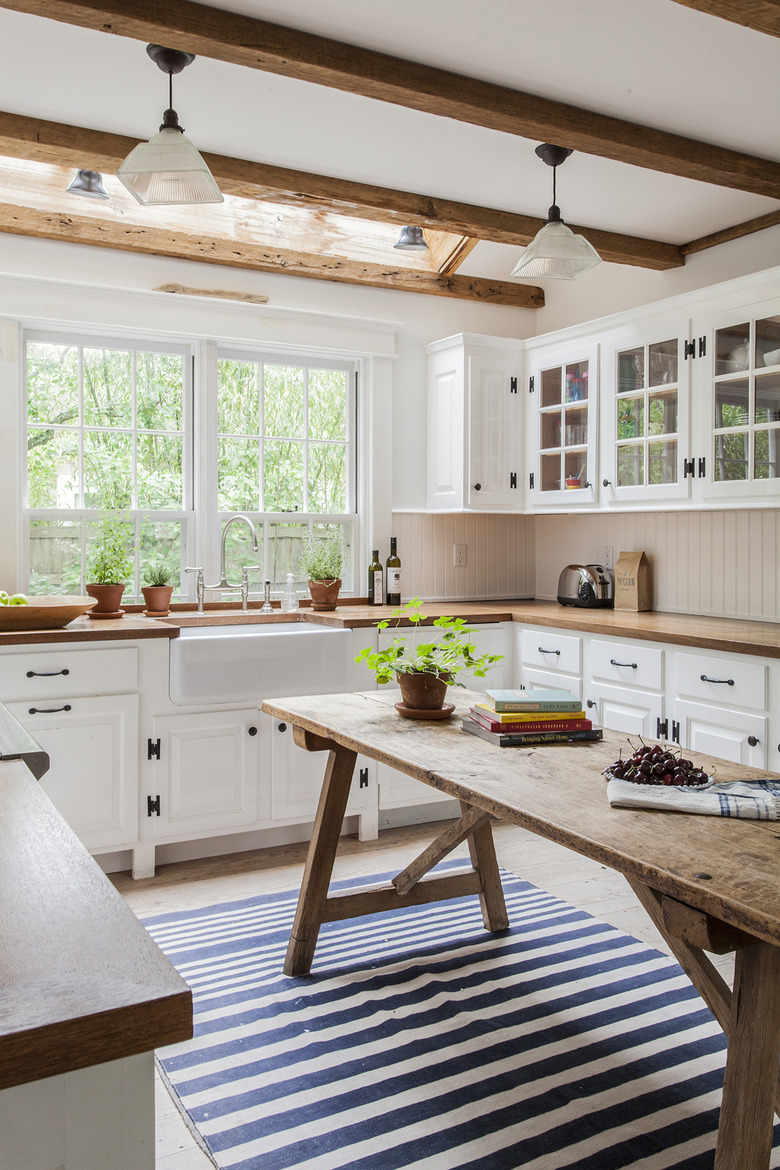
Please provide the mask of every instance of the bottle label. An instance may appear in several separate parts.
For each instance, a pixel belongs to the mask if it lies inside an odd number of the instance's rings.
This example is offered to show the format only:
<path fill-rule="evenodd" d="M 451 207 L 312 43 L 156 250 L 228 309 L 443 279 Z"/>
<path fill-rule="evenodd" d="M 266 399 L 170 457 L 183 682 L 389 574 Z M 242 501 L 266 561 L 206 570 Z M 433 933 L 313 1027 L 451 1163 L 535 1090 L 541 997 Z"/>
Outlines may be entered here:
<path fill-rule="evenodd" d="M 383 573 L 381 569 L 373 571 L 373 604 L 378 605 L 383 604 Z"/>
<path fill-rule="evenodd" d="M 389 568 L 388 571 L 387 590 L 388 594 L 400 594 L 401 590 L 401 568 Z"/>

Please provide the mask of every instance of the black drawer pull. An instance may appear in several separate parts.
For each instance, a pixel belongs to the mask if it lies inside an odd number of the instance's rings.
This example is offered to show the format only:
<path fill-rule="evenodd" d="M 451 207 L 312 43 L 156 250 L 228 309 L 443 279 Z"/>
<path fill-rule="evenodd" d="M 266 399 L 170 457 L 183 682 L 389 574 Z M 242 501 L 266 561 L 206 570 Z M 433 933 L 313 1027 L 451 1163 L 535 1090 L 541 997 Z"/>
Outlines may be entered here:
<path fill-rule="evenodd" d="M 65 676 L 69 675 L 69 668 L 65 668 L 58 671 L 38 672 L 30 670 L 26 672 L 26 677 L 30 678 L 35 677 L 52 677 L 61 675 Z"/>
<path fill-rule="evenodd" d="M 735 685 L 733 679 L 723 679 L 711 678 L 703 674 L 700 677 L 701 681 L 717 684 L 722 684 L 731 686 Z"/>
<path fill-rule="evenodd" d="M 633 669 L 638 669 L 638 663 L 623 663 L 611 658 L 609 663 L 618 667 L 629 667 Z"/>
<path fill-rule="evenodd" d="M 28 712 L 31 715 L 42 713 L 56 713 L 64 711 L 68 713 L 72 709 L 70 704 L 65 704 L 64 706 L 56 708 L 46 709 L 40 709 L 33 707 L 30 708 Z"/>
<path fill-rule="evenodd" d="M 757 746 L 760 741 L 756 736 L 750 735 L 747 739 L 748 744 L 752 747 Z"/>
<path fill-rule="evenodd" d="M 560 656 L 561 652 L 560 649 L 545 649 L 539 645 L 538 652 L 542 654 L 554 654 Z"/>

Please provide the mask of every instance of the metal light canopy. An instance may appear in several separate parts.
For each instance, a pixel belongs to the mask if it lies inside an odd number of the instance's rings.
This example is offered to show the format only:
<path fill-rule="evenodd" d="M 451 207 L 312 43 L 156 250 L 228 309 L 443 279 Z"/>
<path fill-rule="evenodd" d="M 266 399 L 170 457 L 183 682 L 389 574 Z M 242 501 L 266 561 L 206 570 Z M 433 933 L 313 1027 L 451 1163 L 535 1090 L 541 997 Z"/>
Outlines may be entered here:
<path fill-rule="evenodd" d="M 89 198 L 108 200 L 109 196 L 104 188 L 101 173 L 86 169 L 78 169 L 66 192 Z"/>
<path fill-rule="evenodd" d="M 223 202 L 224 198 L 204 160 L 178 124 L 178 116 L 172 106 L 172 78 L 174 73 L 179 73 L 194 60 L 194 55 L 150 43 L 147 47 L 147 53 L 163 72 L 169 74 L 169 107 L 164 113 L 159 133 L 133 149 L 118 169 L 117 176 L 138 202 L 148 205 L 194 204 Z"/>
<path fill-rule="evenodd" d="M 524 251 L 520 260 L 510 275 L 514 277 L 573 279 L 600 263 L 601 259 L 591 244 L 581 235 L 577 235 L 566 226 L 556 203 L 556 168 L 572 153 L 570 149 L 545 143 L 537 147 L 535 153 L 553 168 L 553 203 L 549 209 L 547 221 Z"/>
<path fill-rule="evenodd" d="M 430 250 L 424 236 L 423 229 L 418 226 L 404 226 L 397 241 L 393 246 L 395 249 L 407 251 L 425 251 Z"/>

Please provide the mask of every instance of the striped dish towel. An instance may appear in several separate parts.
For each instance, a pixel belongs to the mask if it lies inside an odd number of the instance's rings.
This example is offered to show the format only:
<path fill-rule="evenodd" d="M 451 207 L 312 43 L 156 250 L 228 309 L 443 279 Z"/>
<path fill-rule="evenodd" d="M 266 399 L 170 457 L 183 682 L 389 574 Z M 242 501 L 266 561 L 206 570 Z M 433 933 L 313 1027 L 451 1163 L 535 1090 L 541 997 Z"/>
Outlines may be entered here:
<path fill-rule="evenodd" d="M 761 779 L 747 782 L 714 783 L 707 788 L 693 791 L 682 787 L 639 785 L 620 779 L 609 779 L 607 787 L 607 796 L 611 807 L 644 808 L 737 818 L 763 820 L 780 820 L 780 780 Z"/>

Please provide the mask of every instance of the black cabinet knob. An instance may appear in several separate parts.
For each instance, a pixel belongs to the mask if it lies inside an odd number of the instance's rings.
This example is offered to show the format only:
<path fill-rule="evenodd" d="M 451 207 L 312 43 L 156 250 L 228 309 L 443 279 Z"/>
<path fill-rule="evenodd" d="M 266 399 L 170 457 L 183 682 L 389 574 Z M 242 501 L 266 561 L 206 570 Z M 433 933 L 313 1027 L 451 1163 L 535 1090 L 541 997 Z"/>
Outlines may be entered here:
<path fill-rule="evenodd" d="M 589 708 L 593 708 L 597 705 L 596 704 L 595 702 L 591 700 L 587 700 L 586 705 Z"/>
<path fill-rule="evenodd" d="M 248 729 L 248 735 L 253 736 L 257 735 L 257 731 L 258 731 L 257 727 L 251 725 Z"/>
<path fill-rule="evenodd" d="M 287 724 L 283 722 L 280 722 L 277 727 L 278 732 L 285 732 L 287 728 Z"/>
<path fill-rule="evenodd" d="M 748 744 L 752 747 L 757 746 L 759 742 L 758 738 L 753 735 L 749 735 L 747 739 Z"/>
<path fill-rule="evenodd" d="M 482 487 L 481 483 L 475 483 L 474 486 L 474 490 L 476 491 L 480 491 Z"/>

